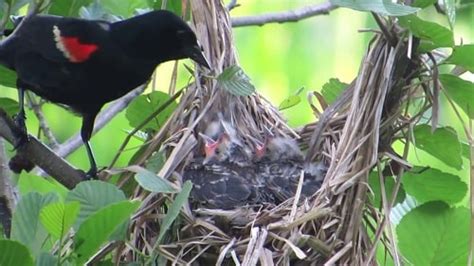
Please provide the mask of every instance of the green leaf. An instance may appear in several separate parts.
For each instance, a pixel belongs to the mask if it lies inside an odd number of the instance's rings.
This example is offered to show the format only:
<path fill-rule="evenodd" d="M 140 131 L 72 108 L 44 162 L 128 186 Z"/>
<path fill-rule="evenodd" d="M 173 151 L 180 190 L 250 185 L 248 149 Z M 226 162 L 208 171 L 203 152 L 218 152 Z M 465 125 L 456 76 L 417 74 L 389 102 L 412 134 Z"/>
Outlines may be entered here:
<path fill-rule="evenodd" d="M 474 44 L 471 44 L 467 45 L 455 46 L 452 53 L 449 58 L 448 57 L 445 63 L 450 64 L 454 64 L 463 67 L 467 70 L 473 73 L 474 73 Z"/>
<path fill-rule="evenodd" d="M 176 192 L 172 185 L 166 180 L 160 177 L 146 169 L 136 166 L 127 168 L 131 171 L 136 172 L 135 179 L 141 187 L 148 191 L 158 193 L 172 193 Z"/>
<path fill-rule="evenodd" d="M 52 203 L 42 208 L 40 212 L 40 219 L 43 225 L 50 234 L 57 239 L 62 238 L 69 230 L 75 221 L 79 212 L 80 206 L 80 202 L 74 202 L 66 203 L 59 202 L 55 203 Z"/>
<path fill-rule="evenodd" d="M 99 1 L 93 1 L 92 3 L 86 6 L 81 7 L 78 12 L 79 13 L 79 17 L 89 20 L 104 20 L 110 22 L 116 22 L 122 20 L 122 18 L 111 14 L 106 11 Z"/>
<path fill-rule="evenodd" d="M 65 199 L 69 191 L 68 189 L 58 182 L 56 180 L 52 179 L 45 178 L 31 174 L 27 173 L 22 173 L 19 179 L 18 183 L 18 187 L 20 194 L 25 195 L 31 192 L 37 192 L 43 195 L 50 193 L 57 194 L 60 198 Z"/>
<path fill-rule="evenodd" d="M 181 209 L 183 205 L 187 202 L 190 192 L 192 188 L 192 183 L 188 180 L 183 184 L 182 191 L 177 195 L 169 209 L 161 225 L 159 235 L 157 240 L 156 243 L 161 243 L 161 241 L 165 234 L 178 216 Z"/>
<path fill-rule="evenodd" d="M 456 76 L 448 74 L 443 74 L 438 77 L 446 92 L 459 107 L 463 109 L 466 114 L 472 119 L 474 119 L 474 83 L 460 78 Z"/>
<path fill-rule="evenodd" d="M 165 1 L 166 5 L 164 8 L 165 9 L 172 12 L 181 17 L 182 15 L 183 2 L 186 2 L 187 9 L 188 11 L 190 10 L 189 1 L 184 1 L 180 0 L 178 1 Z M 148 6 L 155 10 L 163 9 L 163 0 L 147 0 L 148 4 Z"/>
<path fill-rule="evenodd" d="M 58 198 L 55 194 L 51 193 L 43 196 L 38 193 L 30 193 L 23 196 L 19 202 L 14 212 L 12 220 L 12 226 L 11 239 L 16 240 L 27 246 L 34 256 L 38 255 L 41 251 L 41 247 L 48 235 L 48 234 L 42 225 L 39 218 L 40 210 L 47 205 L 58 200 Z"/>
<path fill-rule="evenodd" d="M 330 0 L 331 3 L 342 7 L 345 7 L 360 11 L 370 11 L 378 13 L 382 15 L 393 16 L 402 16 L 414 13 L 420 10 L 419 8 L 409 7 L 411 6 L 406 6 L 394 3 L 390 0 Z"/>
<path fill-rule="evenodd" d="M 16 101 L 10 98 L 0 98 L 0 108 L 4 110 L 9 116 L 13 116 L 18 113 L 19 109 L 19 103 Z"/>
<path fill-rule="evenodd" d="M 416 208 L 404 216 L 397 228 L 398 242 L 398 246 L 403 256 L 410 261 L 410 265 L 467 265 L 467 259 L 469 247 L 469 220 L 470 214 L 468 209 L 464 208 L 449 208 L 449 206 L 440 202 L 430 202 Z"/>
<path fill-rule="evenodd" d="M 150 116 L 171 97 L 167 94 L 159 91 L 155 91 L 148 94 L 141 95 L 136 98 L 131 102 L 126 111 L 126 118 L 128 119 L 130 126 L 135 128 L 142 124 L 144 120 Z M 157 130 L 162 127 L 162 126 L 173 113 L 177 106 L 176 102 L 174 101 L 170 104 L 161 112 L 145 125 L 142 129 L 145 130 L 149 129 L 153 130 Z"/>
<path fill-rule="evenodd" d="M 150 157 L 146 163 L 146 169 L 150 171 L 155 173 L 159 171 L 163 166 L 166 160 L 166 158 L 164 152 L 165 151 L 159 151 L 157 152 L 156 152 Z"/>
<path fill-rule="evenodd" d="M 280 111 L 291 108 L 291 107 L 295 106 L 299 103 L 301 102 L 301 97 L 298 95 L 291 95 L 280 103 L 279 108 Z"/>
<path fill-rule="evenodd" d="M 457 134 L 455 130 L 449 127 L 438 128 L 431 134 L 431 127 L 427 125 L 419 125 L 414 128 L 415 146 L 418 148 L 425 151 L 443 162 L 447 165 L 459 170 L 462 168 L 461 144 L 458 138 Z"/>
<path fill-rule="evenodd" d="M 416 198 L 417 202 L 422 203 L 433 201 L 442 201 L 452 205 L 462 200 L 467 192 L 467 184 L 460 180 L 459 176 L 443 172 L 437 169 L 431 168 L 424 170 L 420 167 L 416 167 L 403 175 L 402 181 L 405 189 L 408 194 Z"/>
<path fill-rule="evenodd" d="M 138 201 L 133 202 L 127 201 L 122 201 L 105 207 L 88 217 L 81 225 L 78 230 L 74 240 L 74 250 L 78 258 L 78 264 L 82 264 L 88 260 L 108 239 L 123 223 L 127 221 L 140 205 Z"/>
<path fill-rule="evenodd" d="M 454 46 L 454 39 L 452 31 L 436 23 L 432 22 L 425 21 L 419 18 L 415 15 L 409 15 L 407 16 L 399 17 L 399 24 L 403 27 L 408 29 L 417 37 L 421 39 L 420 47 L 418 48 L 420 52 L 427 52 L 439 47 L 450 47 Z"/>
<path fill-rule="evenodd" d="M 111 184 L 101 181 L 94 180 L 92 181 L 87 181 L 79 183 L 68 195 L 65 202 L 72 202 L 76 201 L 80 202 L 80 209 L 79 216 L 75 225 L 75 229 L 88 217 L 97 211 L 108 205 L 125 200 L 126 199 L 124 193 L 115 186 Z"/>
<path fill-rule="evenodd" d="M 148 6 L 147 0 L 139 0 L 127 1 L 107 0 L 101 0 L 101 3 L 104 8 L 107 12 L 112 14 L 121 16 L 125 18 L 131 17 L 137 9 L 146 9 Z"/>
<path fill-rule="evenodd" d="M 343 92 L 346 89 L 348 85 L 347 83 L 344 83 L 335 78 L 331 78 L 327 83 L 323 85 L 322 90 L 322 94 L 324 98 L 328 104 L 332 104 Z"/>
<path fill-rule="evenodd" d="M 50 4 L 49 12 L 47 13 L 61 16 L 74 17 L 78 17 L 80 8 L 88 5 L 92 3 L 94 1 L 92 0 L 71 0 L 67 1 L 61 0 L 57 0 L 52 2 L 51 6 Z"/>
<path fill-rule="evenodd" d="M 374 206 L 378 207 L 382 207 L 382 196 L 381 191 L 380 180 L 379 176 L 377 172 L 371 172 L 369 175 L 369 184 L 373 194 L 370 194 L 370 199 Z M 395 179 L 391 176 L 385 176 L 384 179 L 385 192 L 387 197 L 387 200 L 391 200 L 392 195 L 395 185 Z M 401 185 L 395 198 L 395 204 L 403 202 L 406 196 L 406 193 Z"/>
<path fill-rule="evenodd" d="M 11 15 L 17 13 L 18 10 L 30 2 L 32 0 L 5 0 L 7 1 L 0 1 L 0 4 L 2 4 L 2 2 L 4 2 L 8 3 L 12 7 L 9 14 L 7 15 Z M 2 16 L 3 14 L 3 9 L 2 11 Z"/>
<path fill-rule="evenodd" d="M 2 85 L 6 87 L 16 88 L 16 83 L 17 77 L 16 72 L 13 71 L 7 68 L 2 65 L 0 65 L 0 85 Z"/>
<path fill-rule="evenodd" d="M 255 92 L 255 88 L 251 82 L 250 79 L 240 67 L 236 65 L 234 65 L 225 69 L 217 78 L 217 80 L 222 89 L 223 89 L 234 95 L 239 96 L 248 96 Z"/>
<path fill-rule="evenodd" d="M 43 252 L 36 258 L 36 262 L 35 265 L 38 266 L 45 266 L 58 265 L 57 257 L 54 256 L 49 253 L 45 252 Z M 66 265 L 68 264 L 64 264 L 62 265 Z"/>
<path fill-rule="evenodd" d="M 448 17 L 449 24 L 451 29 L 453 29 L 455 24 L 456 18 L 456 1 L 454 0 L 444 0 L 444 5 L 447 17 Z"/>
<path fill-rule="evenodd" d="M 27 247 L 20 243 L 16 241 L 3 239 L 4 240 L 0 240 L 0 265 L 3 266 L 19 266 L 17 265 L 26 266 L 33 265 L 33 259 Z"/>
<path fill-rule="evenodd" d="M 424 8 L 425 8 L 429 6 L 433 5 L 438 1 L 436 0 L 416 0 L 416 2 L 415 0 L 411 6 L 413 7 Z"/>
<path fill-rule="evenodd" d="M 470 160 L 470 149 L 471 149 L 469 145 L 469 144 L 462 142 L 461 143 L 462 156 L 466 159 Z"/>

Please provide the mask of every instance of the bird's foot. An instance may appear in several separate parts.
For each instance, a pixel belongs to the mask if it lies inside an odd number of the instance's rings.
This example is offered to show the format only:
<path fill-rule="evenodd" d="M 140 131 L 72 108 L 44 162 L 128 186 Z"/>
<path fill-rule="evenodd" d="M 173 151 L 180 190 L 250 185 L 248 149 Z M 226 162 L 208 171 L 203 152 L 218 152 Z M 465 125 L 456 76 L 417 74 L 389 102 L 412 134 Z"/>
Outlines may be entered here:
<path fill-rule="evenodd" d="M 13 144 L 13 150 L 17 150 L 23 146 L 28 142 L 29 142 L 29 136 L 25 133 L 27 132 L 19 132 L 15 134 L 15 138 Z"/>
<path fill-rule="evenodd" d="M 87 171 L 86 176 L 86 180 L 96 180 L 100 179 L 98 177 L 98 171 L 96 167 L 93 167 Z"/>
<path fill-rule="evenodd" d="M 24 112 L 19 112 L 19 113 L 13 116 L 14 123 L 15 123 L 20 130 L 25 132 L 26 134 L 26 125 L 25 120 L 26 122 L 26 116 Z"/>
<path fill-rule="evenodd" d="M 21 112 L 13 116 L 13 120 L 16 126 L 17 126 L 17 130 L 14 131 L 15 139 L 13 144 L 14 146 L 14 150 L 16 150 L 25 144 L 29 141 L 29 137 L 28 136 L 25 122 L 26 118 L 25 114 Z"/>

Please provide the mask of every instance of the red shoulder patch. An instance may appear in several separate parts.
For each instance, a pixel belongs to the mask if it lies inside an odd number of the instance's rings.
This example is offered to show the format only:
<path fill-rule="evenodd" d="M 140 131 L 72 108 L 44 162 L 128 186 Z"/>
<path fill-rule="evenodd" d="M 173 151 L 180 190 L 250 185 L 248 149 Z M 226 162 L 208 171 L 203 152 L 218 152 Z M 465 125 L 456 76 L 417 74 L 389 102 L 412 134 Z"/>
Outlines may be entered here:
<path fill-rule="evenodd" d="M 56 47 L 61 51 L 68 60 L 75 63 L 79 63 L 87 61 L 94 52 L 99 48 L 97 44 L 85 43 L 81 43 L 78 37 L 65 37 L 61 36 L 61 32 L 57 26 L 53 27 L 54 38 L 56 43 Z"/>

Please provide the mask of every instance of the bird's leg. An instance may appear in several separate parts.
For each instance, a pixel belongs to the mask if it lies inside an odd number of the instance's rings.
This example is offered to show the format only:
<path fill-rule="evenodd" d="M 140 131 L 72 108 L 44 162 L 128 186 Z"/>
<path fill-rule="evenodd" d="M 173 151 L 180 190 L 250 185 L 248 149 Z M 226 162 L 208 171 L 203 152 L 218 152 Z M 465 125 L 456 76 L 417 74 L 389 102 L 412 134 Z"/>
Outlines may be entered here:
<path fill-rule="evenodd" d="M 16 136 L 14 147 L 16 149 L 25 144 L 28 140 L 28 138 L 26 126 L 25 122 L 26 118 L 24 107 L 24 93 L 25 93 L 24 89 L 20 86 L 18 86 L 18 95 L 19 107 L 19 111 L 14 117 L 14 122 L 19 129 L 20 130 L 15 132 Z"/>
<path fill-rule="evenodd" d="M 95 114 L 93 115 L 86 114 L 85 116 L 84 114 L 83 121 L 81 131 L 81 137 L 86 149 L 90 164 L 90 168 L 86 174 L 89 179 L 97 179 L 97 166 L 93 151 L 90 144 L 90 140 L 92 135 L 94 122 L 95 118 Z"/>
<path fill-rule="evenodd" d="M 89 141 L 85 142 L 84 142 L 88 156 L 90 163 L 90 168 L 86 174 L 88 178 L 93 179 L 97 179 L 97 166 L 95 158 Z"/>

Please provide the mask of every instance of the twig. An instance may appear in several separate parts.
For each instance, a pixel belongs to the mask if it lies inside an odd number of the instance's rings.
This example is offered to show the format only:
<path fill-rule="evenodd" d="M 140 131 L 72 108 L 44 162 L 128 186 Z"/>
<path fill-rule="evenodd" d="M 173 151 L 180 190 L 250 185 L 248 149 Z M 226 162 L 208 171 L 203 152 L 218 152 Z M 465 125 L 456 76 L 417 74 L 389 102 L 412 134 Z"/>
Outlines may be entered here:
<path fill-rule="evenodd" d="M 117 161 L 123 151 L 132 137 L 147 124 L 152 120 L 160 113 L 164 110 L 173 102 L 180 96 L 183 91 L 183 89 L 182 89 L 177 92 L 165 102 L 161 105 L 150 115 L 128 134 L 126 138 L 120 147 L 119 150 L 113 159 L 108 168 L 112 168 L 113 166 Z"/>
<path fill-rule="evenodd" d="M 76 184 L 83 180 L 86 174 L 73 168 L 68 162 L 59 157 L 50 149 L 39 141 L 34 136 L 29 135 L 29 140 L 17 149 L 17 153 L 22 155 L 26 159 L 37 165 L 59 182 L 68 188 L 74 188 Z M 16 137 L 21 131 L 4 111 L 0 111 L 0 136 L 11 143 L 15 143 Z"/>
<path fill-rule="evenodd" d="M 375 20 L 385 37 L 388 41 L 392 47 L 394 47 L 396 46 L 398 42 L 391 32 L 388 30 L 385 24 L 382 20 L 379 15 L 374 12 L 371 12 Z"/>
<path fill-rule="evenodd" d="M 227 6 L 226 7 L 228 11 L 230 11 L 236 7 L 240 6 L 241 5 L 237 3 L 237 0 L 231 0 Z"/>
<path fill-rule="evenodd" d="M 265 24 L 271 23 L 275 23 L 294 22 L 307 18 L 323 14 L 330 14 L 328 13 L 338 7 L 329 2 L 328 2 L 318 4 L 304 7 L 293 10 L 283 11 L 285 12 L 277 12 L 254 16 L 248 16 L 236 17 L 231 19 L 232 23 L 232 27 L 252 26 L 255 25 L 261 26 Z"/>
<path fill-rule="evenodd" d="M 439 97 L 440 87 L 438 78 L 439 76 L 438 66 L 436 60 L 432 54 L 428 52 L 428 56 L 430 60 L 431 60 L 433 64 L 432 69 L 433 82 L 432 107 L 431 131 L 434 132 L 437 127 L 439 118 Z"/>
<path fill-rule="evenodd" d="M 38 120 L 40 129 L 44 134 L 48 142 L 48 144 L 51 148 L 55 149 L 57 148 L 59 144 L 57 140 L 54 136 L 46 120 L 42 111 L 41 106 L 31 94 L 32 93 L 26 93 L 28 101 L 29 101 L 31 108 L 33 111 Z"/>

